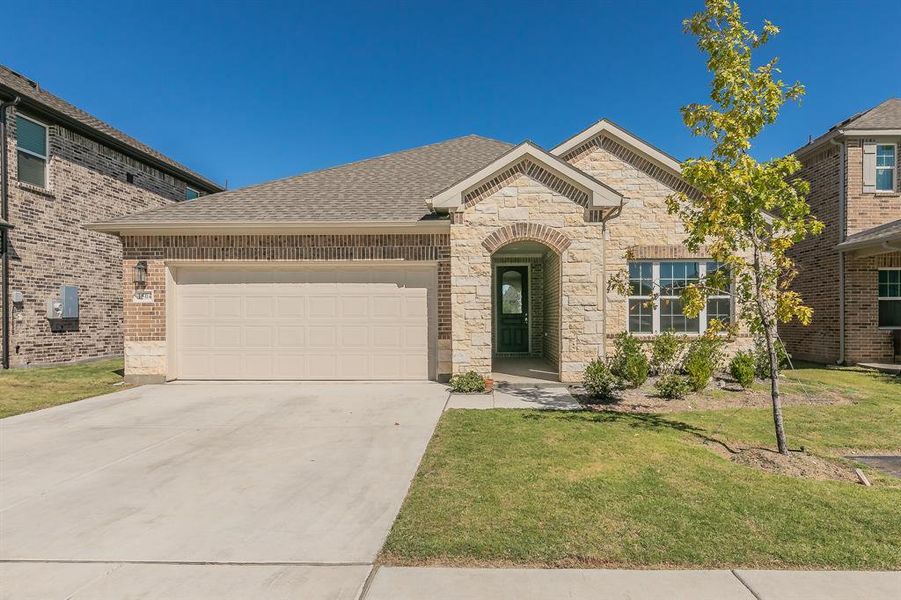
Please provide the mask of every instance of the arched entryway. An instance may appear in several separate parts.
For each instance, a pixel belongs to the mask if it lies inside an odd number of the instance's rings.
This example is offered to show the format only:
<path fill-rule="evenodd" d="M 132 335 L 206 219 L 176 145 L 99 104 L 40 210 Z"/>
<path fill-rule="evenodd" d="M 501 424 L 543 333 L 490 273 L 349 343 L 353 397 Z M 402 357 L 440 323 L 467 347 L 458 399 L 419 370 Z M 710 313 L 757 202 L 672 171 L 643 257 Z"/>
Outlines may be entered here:
<path fill-rule="evenodd" d="M 528 237 L 518 237 L 493 246 L 491 256 L 492 284 L 492 374 L 497 382 L 522 383 L 560 380 L 561 316 L 561 257 L 568 243 L 552 246 L 548 242 Z"/>

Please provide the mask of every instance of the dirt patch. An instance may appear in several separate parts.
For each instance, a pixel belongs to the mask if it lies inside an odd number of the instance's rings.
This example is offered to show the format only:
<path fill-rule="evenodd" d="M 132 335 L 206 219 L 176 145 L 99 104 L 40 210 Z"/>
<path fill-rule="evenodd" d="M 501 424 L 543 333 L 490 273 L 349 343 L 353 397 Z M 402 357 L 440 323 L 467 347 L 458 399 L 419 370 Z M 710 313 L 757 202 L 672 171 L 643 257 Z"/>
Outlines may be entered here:
<path fill-rule="evenodd" d="M 658 397 L 653 378 L 639 388 L 623 390 L 615 398 L 608 401 L 601 401 L 592 398 L 581 388 L 572 389 L 573 396 L 580 402 L 595 410 L 637 413 L 661 413 L 682 412 L 694 410 L 709 410 L 747 408 L 767 408 L 771 406 L 769 389 L 754 389 L 744 390 L 735 383 L 725 380 L 716 380 L 703 392 L 689 394 L 685 399 L 673 400 Z M 801 405 L 816 406 L 847 405 L 853 404 L 856 398 L 838 391 L 811 388 L 802 390 L 792 389 L 798 386 L 788 384 L 781 395 L 783 406 Z"/>
<path fill-rule="evenodd" d="M 709 449 L 735 463 L 769 472 L 798 478 L 822 480 L 831 480 L 860 483 L 851 466 L 838 461 L 801 452 L 791 452 L 787 455 L 783 455 L 773 450 L 756 447 L 741 447 L 727 448 L 721 444 L 706 442 L 705 446 Z"/>

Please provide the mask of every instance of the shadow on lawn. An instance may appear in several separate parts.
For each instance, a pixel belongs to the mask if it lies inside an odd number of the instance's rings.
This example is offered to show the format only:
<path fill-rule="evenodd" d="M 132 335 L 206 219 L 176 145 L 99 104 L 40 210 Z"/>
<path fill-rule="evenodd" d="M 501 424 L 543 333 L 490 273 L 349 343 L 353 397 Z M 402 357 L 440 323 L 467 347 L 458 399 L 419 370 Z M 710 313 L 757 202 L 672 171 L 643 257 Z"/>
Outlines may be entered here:
<path fill-rule="evenodd" d="M 614 411 L 600 411 L 598 412 L 576 412 L 559 414 L 539 413 L 528 413 L 523 415 L 524 419 L 538 420 L 548 418 L 553 418 L 600 424 L 611 423 L 623 423 L 630 427 L 654 431 L 665 430 L 673 430 L 689 434 L 703 441 L 719 445 L 731 453 L 737 452 L 723 440 L 710 436 L 705 429 L 657 414 L 639 413 L 626 413 Z"/>

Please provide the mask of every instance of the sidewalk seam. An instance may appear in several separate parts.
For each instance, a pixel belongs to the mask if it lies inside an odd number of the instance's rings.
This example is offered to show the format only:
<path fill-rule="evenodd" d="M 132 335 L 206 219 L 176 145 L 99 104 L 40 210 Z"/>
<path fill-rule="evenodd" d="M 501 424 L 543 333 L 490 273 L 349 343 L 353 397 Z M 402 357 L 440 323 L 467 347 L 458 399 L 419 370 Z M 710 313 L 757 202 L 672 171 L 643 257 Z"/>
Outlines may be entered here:
<path fill-rule="evenodd" d="M 762 596 L 761 596 L 752 588 L 748 582 L 743 579 L 735 569 L 731 569 L 730 571 L 737 580 L 753 595 L 755 599 L 759 600 L 763 600 Z"/>
<path fill-rule="evenodd" d="M 378 564 L 374 564 L 371 569 L 367 577 L 364 581 L 358 600 L 365 600 L 370 590 L 375 577 L 380 567 Z"/>

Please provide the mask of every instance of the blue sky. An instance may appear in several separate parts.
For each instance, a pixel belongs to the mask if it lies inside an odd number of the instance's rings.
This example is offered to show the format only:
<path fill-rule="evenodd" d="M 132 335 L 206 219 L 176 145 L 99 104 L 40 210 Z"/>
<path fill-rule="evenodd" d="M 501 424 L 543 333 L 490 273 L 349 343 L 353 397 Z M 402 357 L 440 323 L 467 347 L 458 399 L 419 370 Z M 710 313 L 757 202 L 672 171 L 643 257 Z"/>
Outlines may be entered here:
<path fill-rule="evenodd" d="M 708 75 L 693 39 L 681 32 L 681 19 L 700 9 L 702 1 L 628 2 L 376 2 L 94 2 L 48 3 L 40 11 L 5 8 L 2 62 L 38 81 L 46 88 L 187 165 L 232 188 L 472 133 L 515 142 L 528 138 L 548 148 L 605 116 L 679 158 L 705 152 L 705 143 L 690 136 L 680 121 L 679 106 L 707 98 Z M 744 0 L 745 19 L 755 24 L 766 16 L 784 29 L 766 51 L 781 56 L 785 79 L 804 82 L 809 91 L 801 107 L 790 107 L 754 147 L 759 159 L 787 153 L 845 117 L 901 93 L 901 58 L 895 34 L 878 35 L 879 23 L 901 23 L 901 1 Z"/>

